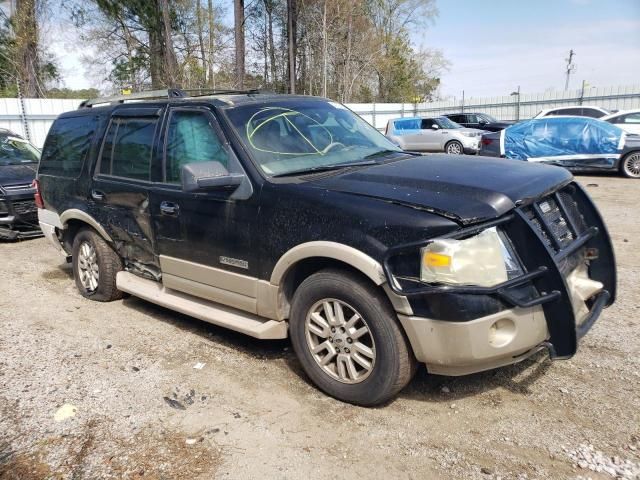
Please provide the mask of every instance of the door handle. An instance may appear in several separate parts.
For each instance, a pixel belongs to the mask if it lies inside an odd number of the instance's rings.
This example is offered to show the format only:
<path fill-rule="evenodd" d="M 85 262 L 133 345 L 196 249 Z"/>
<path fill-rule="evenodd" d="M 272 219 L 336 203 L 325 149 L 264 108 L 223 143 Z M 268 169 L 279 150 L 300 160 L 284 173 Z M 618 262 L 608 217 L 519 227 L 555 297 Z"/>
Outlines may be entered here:
<path fill-rule="evenodd" d="M 163 201 L 160 205 L 160 210 L 163 215 L 175 216 L 178 215 L 179 211 L 179 205 L 172 202 Z"/>
<path fill-rule="evenodd" d="M 106 195 L 102 192 L 97 190 L 91 190 L 91 197 L 95 200 L 100 201 L 104 200 L 105 196 Z"/>

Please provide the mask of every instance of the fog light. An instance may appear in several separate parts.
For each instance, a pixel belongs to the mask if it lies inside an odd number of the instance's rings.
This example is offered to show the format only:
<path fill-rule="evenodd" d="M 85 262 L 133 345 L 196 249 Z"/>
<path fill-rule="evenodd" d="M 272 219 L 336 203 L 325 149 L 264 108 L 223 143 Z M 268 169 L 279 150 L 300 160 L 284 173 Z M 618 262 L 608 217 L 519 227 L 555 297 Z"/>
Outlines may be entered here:
<path fill-rule="evenodd" d="M 489 330 L 489 344 L 493 347 L 497 348 L 504 347 L 512 341 L 516 334 L 516 327 L 514 322 L 510 319 L 500 319 L 492 324 Z"/>

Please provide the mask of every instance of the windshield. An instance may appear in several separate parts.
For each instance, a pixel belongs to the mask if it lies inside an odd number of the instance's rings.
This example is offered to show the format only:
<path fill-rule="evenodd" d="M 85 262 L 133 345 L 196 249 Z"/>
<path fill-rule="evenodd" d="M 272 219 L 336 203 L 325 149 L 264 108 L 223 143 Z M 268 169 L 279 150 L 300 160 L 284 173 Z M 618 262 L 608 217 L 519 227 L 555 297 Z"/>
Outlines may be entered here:
<path fill-rule="evenodd" d="M 244 105 L 227 110 L 227 116 L 245 146 L 261 169 L 268 175 L 283 175 L 293 172 L 325 168 L 330 166 L 353 163 L 386 152 L 401 152 L 402 150 L 391 142 L 374 128 L 341 104 L 323 100 L 311 99 L 296 99 L 257 104 Z"/>
<path fill-rule="evenodd" d="M 40 152 L 26 140 L 10 135 L 0 135 L 0 166 L 15 165 L 29 163 L 38 163 L 40 156 Z"/>
<path fill-rule="evenodd" d="M 436 122 L 440 128 L 447 129 L 453 129 L 464 128 L 459 124 L 455 122 L 454 122 L 446 117 L 440 117 L 434 120 L 436 121 Z"/>

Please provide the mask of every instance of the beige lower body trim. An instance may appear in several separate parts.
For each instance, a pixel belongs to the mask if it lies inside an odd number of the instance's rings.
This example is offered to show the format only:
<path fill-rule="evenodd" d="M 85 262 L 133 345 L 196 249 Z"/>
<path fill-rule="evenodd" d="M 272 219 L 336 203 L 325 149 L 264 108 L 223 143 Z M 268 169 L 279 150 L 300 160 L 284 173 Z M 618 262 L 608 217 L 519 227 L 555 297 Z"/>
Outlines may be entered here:
<path fill-rule="evenodd" d="M 549 336 L 544 314 L 541 306 L 525 309 L 515 308 L 467 322 L 452 322 L 402 315 L 398 315 L 410 341 L 415 355 L 418 360 L 425 363 L 429 372 L 446 375 L 462 375 L 490 369 L 514 363 L 526 358 L 525 354 L 547 340 Z"/>
<path fill-rule="evenodd" d="M 213 304 L 206 300 L 192 296 L 188 294 L 170 289 L 161 283 L 150 280 L 144 279 L 128 272 L 118 272 L 116 281 L 118 289 L 156 304 L 210 323 L 237 331 L 259 339 L 282 339 L 287 337 L 287 326 L 286 322 L 265 319 L 254 315 L 221 305 Z"/>
<path fill-rule="evenodd" d="M 285 318 L 284 308 L 280 305 L 279 294 L 279 287 L 252 277 L 225 270 L 167 256 L 161 255 L 160 261 L 163 277 L 163 284 L 168 288 L 236 308 L 271 319 L 281 320 Z"/>

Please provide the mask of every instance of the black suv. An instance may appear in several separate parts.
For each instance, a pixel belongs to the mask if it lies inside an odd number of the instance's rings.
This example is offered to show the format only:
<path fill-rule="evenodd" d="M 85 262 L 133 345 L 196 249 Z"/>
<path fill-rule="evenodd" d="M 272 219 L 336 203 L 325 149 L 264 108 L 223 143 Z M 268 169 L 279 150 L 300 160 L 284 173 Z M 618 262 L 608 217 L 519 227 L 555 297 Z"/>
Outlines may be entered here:
<path fill-rule="evenodd" d="M 160 98 L 158 92 L 88 101 L 55 120 L 44 147 L 37 180 L 40 223 L 45 235 L 72 261 L 76 284 L 83 297 L 99 301 L 117 300 L 126 292 L 182 313 L 259 338 L 290 338 L 305 371 L 318 387 L 338 399 L 362 405 L 376 405 L 393 397 L 409 382 L 419 361 L 435 374 L 460 375 L 514 363 L 546 348 L 552 358 L 571 358 L 580 339 L 615 296 L 615 264 L 609 235 L 592 201 L 565 169 L 499 159 L 477 159 L 448 155 L 425 156 L 404 152 L 343 105 L 321 98 L 248 92 L 189 96 L 173 89 Z"/>
<path fill-rule="evenodd" d="M 12 240 L 42 236 L 38 224 L 37 209 L 34 200 L 34 191 L 32 185 L 35 178 L 40 152 L 24 138 L 6 129 L 0 129 L 0 240 Z"/>
<path fill-rule="evenodd" d="M 500 131 L 514 124 L 514 122 L 508 121 L 500 121 L 487 114 L 481 113 L 462 113 L 458 114 L 446 114 L 444 116 L 457 123 L 465 127 L 478 129 L 495 132 Z"/>

